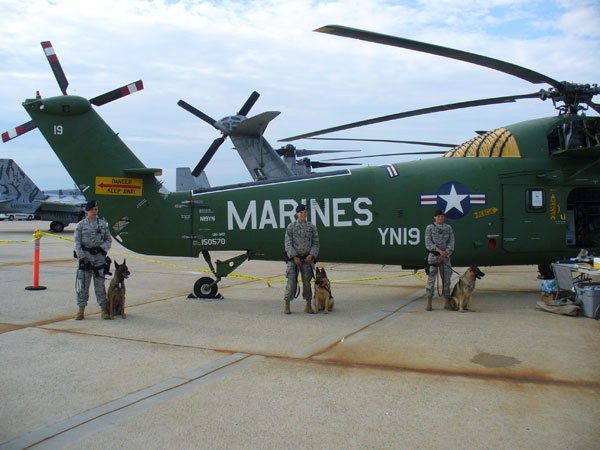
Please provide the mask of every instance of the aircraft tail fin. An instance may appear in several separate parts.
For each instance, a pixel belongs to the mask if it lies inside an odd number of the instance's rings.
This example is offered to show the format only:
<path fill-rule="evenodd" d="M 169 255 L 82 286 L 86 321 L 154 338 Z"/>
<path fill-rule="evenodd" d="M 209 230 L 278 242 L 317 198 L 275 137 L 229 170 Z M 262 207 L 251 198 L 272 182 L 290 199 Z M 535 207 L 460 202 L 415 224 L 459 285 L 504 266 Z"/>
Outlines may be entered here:
<path fill-rule="evenodd" d="M 185 191 L 191 191 L 201 189 L 206 189 L 210 188 L 210 184 L 207 177 L 205 171 L 201 172 L 198 177 L 194 177 L 189 167 L 180 167 L 176 169 L 176 192 Z"/>
<path fill-rule="evenodd" d="M 16 201 L 23 204 L 29 204 L 43 199 L 44 195 L 31 179 L 25 173 L 13 159 L 0 159 L 0 200 L 4 202 L 9 201 L 12 203 Z"/>
<path fill-rule="evenodd" d="M 268 111 L 249 118 L 245 119 L 235 128 L 229 133 L 232 136 L 249 136 L 260 137 L 264 132 L 269 123 L 281 113 L 277 111 Z"/>

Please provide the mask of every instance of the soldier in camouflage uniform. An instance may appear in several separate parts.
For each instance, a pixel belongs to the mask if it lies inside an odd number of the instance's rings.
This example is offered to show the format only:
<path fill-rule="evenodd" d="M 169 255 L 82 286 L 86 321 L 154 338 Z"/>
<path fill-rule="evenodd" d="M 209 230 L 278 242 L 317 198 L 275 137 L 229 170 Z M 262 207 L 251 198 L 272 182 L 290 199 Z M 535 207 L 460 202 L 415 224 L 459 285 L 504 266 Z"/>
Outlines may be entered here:
<path fill-rule="evenodd" d="M 426 286 L 427 303 L 426 310 L 432 311 L 432 298 L 434 294 L 435 282 L 439 268 L 443 282 L 443 295 L 445 298 L 445 309 L 450 309 L 450 282 L 452 273 L 451 264 L 451 255 L 454 250 L 455 243 L 453 231 L 451 226 L 444 223 L 445 217 L 444 211 L 440 209 L 434 213 L 435 223 L 427 226 L 425 233 L 425 244 L 428 251 L 428 263 L 430 264 L 428 280 Z"/>
<path fill-rule="evenodd" d="M 299 204 L 296 209 L 298 219 L 288 225 L 285 235 L 285 250 L 288 259 L 286 269 L 287 284 L 284 297 L 285 305 L 284 314 L 290 314 L 290 300 L 292 300 L 296 292 L 298 280 L 298 271 L 301 275 L 303 284 L 303 298 L 306 300 L 305 313 L 312 313 L 311 300 L 312 296 L 311 287 L 311 282 L 314 272 L 314 263 L 319 251 L 319 238 L 316 226 L 312 223 L 307 221 L 307 211 L 305 205 Z"/>
<path fill-rule="evenodd" d="M 105 287 L 104 268 L 107 253 L 111 246 L 112 240 L 106 221 L 97 217 L 98 213 L 98 207 L 96 200 L 92 200 L 85 205 L 87 216 L 77 224 L 75 232 L 75 252 L 79 262 L 79 268 L 77 274 L 77 298 L 78 312 L 76 316 L 76 320 L 84 319 L 84 310 L 89 298 L 89 288 L 93 276 L 96 299 L 102 311 L 102 319 L 110 319 L 108 311 Z"/>

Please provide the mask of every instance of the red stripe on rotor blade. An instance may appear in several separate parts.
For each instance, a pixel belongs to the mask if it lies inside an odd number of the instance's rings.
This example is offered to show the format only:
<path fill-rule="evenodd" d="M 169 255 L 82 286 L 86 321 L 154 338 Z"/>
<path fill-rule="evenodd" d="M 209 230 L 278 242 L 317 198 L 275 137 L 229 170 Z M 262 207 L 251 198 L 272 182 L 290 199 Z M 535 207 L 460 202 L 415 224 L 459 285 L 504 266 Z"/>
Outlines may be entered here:
<path fill-rule="evenodd" d="M 3 142 L 6 142 L 17 137 L 21 135 L 25 132 L 22 126 L 20 126 L 12 130 L 2 133 L 2 138 Z"/>
<path fill-rule="evenodd" d="M 143 89 L 143 84 L 141 80 L 139 81 L 123 87 L 120 90 L 122 96 L 125 96 L 136 92 Z"/>

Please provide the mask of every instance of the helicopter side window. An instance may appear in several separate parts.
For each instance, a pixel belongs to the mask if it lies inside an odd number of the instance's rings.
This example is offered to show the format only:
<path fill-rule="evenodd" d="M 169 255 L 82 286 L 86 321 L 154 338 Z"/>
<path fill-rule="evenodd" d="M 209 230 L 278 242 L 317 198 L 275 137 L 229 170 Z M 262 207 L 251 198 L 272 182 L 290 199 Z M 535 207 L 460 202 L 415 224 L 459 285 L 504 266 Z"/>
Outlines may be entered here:
<path fill-rule="evenodd" d="M 546 212 L 546 197 L 544 189 L 527 189 L 526 194 L 526 212 Z"/>

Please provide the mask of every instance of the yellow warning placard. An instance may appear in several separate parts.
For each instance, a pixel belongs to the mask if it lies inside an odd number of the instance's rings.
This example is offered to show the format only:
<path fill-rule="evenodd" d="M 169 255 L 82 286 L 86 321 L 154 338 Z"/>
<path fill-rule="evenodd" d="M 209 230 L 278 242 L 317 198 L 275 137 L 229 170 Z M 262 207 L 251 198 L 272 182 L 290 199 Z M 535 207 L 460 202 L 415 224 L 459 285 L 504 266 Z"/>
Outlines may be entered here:
<path fill-rule="evenodd" d="M 96 194 L 115 195 L 142 196 L 143 180 L 138 178 L 112 177 L 96 177 L 96 186 L 95 190 Z"/>

